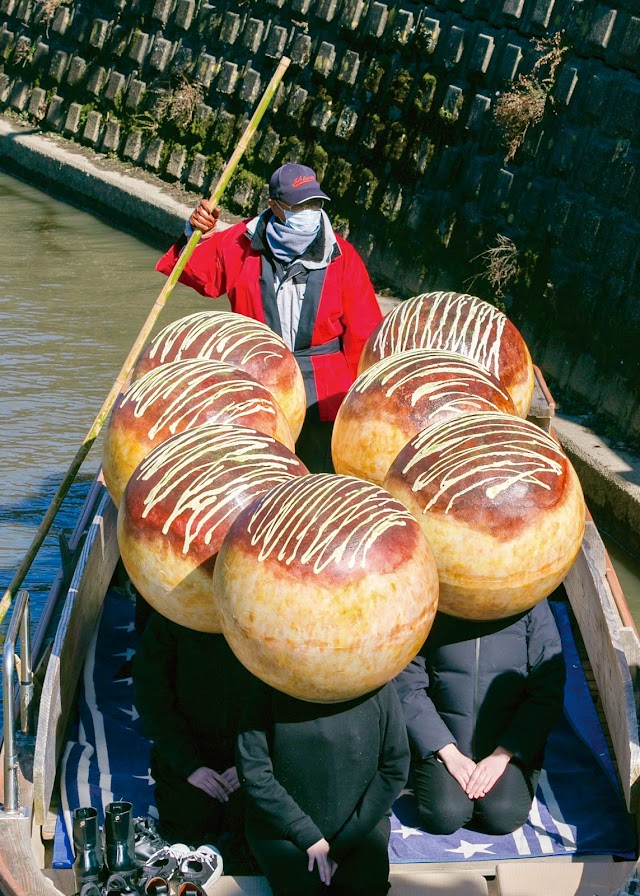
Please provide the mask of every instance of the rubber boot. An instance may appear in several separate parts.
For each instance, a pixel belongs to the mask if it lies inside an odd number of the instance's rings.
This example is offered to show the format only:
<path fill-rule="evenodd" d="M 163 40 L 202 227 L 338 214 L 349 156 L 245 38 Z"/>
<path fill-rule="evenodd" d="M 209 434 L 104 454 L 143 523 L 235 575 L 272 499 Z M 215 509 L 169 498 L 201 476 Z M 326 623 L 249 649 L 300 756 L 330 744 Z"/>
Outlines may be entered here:
<path fill-rule="evenodd" d="M 105 862 L 110 875 L 121 875 L 127 883 L 133 883 L 138 874 L 139 866 L 135 856 L 135 836 L 132 813 L 132 804 L 127 801 L 111 802 L 106 808 L 104 829 L 105 833 Z"/>
<path fill-rule="evenodd" d="M 97 811 L 94 807 L 83 807 L 76 809 L 73 813 L 73 841 L 75 856 L 73 867 L 76 889 L 79 894 L 85 884 L 98 884 L 102 878 L 103 870 L 103 853 Z"/>

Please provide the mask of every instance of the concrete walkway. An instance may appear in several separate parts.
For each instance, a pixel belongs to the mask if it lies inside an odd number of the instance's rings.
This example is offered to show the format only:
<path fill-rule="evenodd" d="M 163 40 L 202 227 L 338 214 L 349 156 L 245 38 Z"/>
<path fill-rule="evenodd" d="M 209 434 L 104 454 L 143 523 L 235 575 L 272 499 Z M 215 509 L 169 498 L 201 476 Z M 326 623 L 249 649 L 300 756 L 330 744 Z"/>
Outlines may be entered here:
<path fill-rule="evenodd" d="M 22 123 L 0 117 L 0 165 L 8 171 L 52 192 L 58 197 L 98 214 L 162 245 L 179 234 L 187 217 L 200 197 L 167 183 L 141 169 L 99 154 L 54 134 L 41 132 Z"/>
<path fill-rule="evenodd" d="M 199 195 L 189 193 L 177 185 L 170 185 L 144 170 L 101 155 L 57 135 L 41 132 L 20 122 L 0 117 L 0 166 L 34 184 L 101 216 L 162 246 L 181 232 L 185 220 L 199 199 Z M 591 510 L 600 525 L 624 548 L 635 556 L 640 558 L 640 458 L 614 446 L 606 439 L 597 435 L 577 419 L 557 415 L 554 426 L 579 475 Z M 393 303 L 393 299 L 379 297 L 381 307 L 387 312 Z"/>
<path fill-rule="evenodd" d="M 579 419 L 558 414 L 554 419 L 553 426 L 565 450 L 572 461 L 580 479 L 590 510 L 597 522 L 618 544 L 635 557 L 640 557 L 640 458 L 594 432 Z"/>

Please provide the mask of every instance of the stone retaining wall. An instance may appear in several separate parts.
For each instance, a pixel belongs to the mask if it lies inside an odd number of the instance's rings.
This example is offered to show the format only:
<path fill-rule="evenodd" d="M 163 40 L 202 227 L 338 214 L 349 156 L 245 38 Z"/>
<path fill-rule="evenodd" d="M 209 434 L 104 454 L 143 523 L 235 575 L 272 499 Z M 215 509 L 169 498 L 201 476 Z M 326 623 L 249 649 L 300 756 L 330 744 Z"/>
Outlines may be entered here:
<path fill-rule="evenodd" d="M 313 164 L 333 198 L 332 214 L 338 226 L 362 251 L 378 287 L 388 284 L 399 296 L 442 287 L 496 298 L 485 277 L 468 282 L 485 269 L 478 255 L 494 247 L 499 233 L 513 241 L 517 271 L 502 300 L 511 317 L 523 330 L 547 376 L 613 415 L 628 432 L 640 437 L 640 352 L 640 220 L 637 203 L 640 153 L 640 11 L 637 0 L 445 0 L 387 3 L 374 0 L 101 0 L 0 0 L 0 109 L 204 194 L 210 189 L 283 52 L 293 61 L 260 131 L 224 199 L 233 214 L 251 214 L 264 201 L 264 183 L 273 167 L 288 159 Z M 549 92 L 542 120 L 531 127 L 511 160 L 493 116 L 497 104 L 526 74 Z M 535 42 L 561 32 L 565 53 L 556 69 L 535 66 L 546 50 Z"/>

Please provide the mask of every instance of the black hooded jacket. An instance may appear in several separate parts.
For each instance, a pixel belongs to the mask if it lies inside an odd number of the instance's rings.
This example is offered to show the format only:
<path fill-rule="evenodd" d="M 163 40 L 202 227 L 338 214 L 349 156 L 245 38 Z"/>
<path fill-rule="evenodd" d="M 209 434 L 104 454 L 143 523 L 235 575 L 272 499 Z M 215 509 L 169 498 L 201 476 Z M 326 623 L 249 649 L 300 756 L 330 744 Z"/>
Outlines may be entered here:
<path fill-rule="evenodd" d="M 495 622 L 468 621 L 438 613 L 431 632 L 419 654 L 395 680 L 403 709 L 414 759 L 425 759 L 449 743 L 455 743 L 462 753 L 477 761 L 491 754 L 498 745 L 508 749 L 524 766 L 536 768 L 541 766 L 546 740 L 562 711 L 565 670 L 559 633 L 546 599 L 527 613 Z"/>
<path fill-rule="evenodd" d="M 250 679 L 249 674 L 233 654 L 223 635 L 192 630 L 172 622 L 154 611 L 150 616 L 140 640 L 134 661 L 133 672 L 136 705 L 146 734 L 154 743 L 153 752 L 178 775 L 185 779 L 201 766 L 211 767 L 220 772 L 234 765 L 235 741 L 244 691 Z"/>
<path fill-rule="evenodd" d="M 389 811 L 407 779 L 410 758 L 406 732 L 397 695 L 390 683 L 372 693 L 340 703 L 318 704 L 290 697 L 255 679 L 244 705 L 237 747 L 237 767 L 246 799 L 247 817 L 259 824 L 266 839 L 288 839 L 303 851 L 323 837 L 331 843 L 331 855 L 339 862 Z"/>

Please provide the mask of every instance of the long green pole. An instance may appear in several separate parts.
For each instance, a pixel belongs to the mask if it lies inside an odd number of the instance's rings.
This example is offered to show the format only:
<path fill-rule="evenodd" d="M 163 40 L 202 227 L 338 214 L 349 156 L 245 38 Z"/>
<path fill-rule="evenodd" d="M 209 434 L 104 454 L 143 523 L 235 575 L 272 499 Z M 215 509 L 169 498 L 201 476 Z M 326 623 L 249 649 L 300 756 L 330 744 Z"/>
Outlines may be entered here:
<path fill-rule="evenodd" d="M 201 230 L 195 230 L 175 265 L 136 339 L 113 385 L 84 440 L 72 461 L 51 503 L 23 560 L 0 601 L 0 624 L 4 618 L 17 591 L 20 587 L 48 532 L 62 503 L 84 460 L 93 444 L 144 347 L 158 317 L 202 235 Z M 227 163 L 210 197 L 212 206 L 216 206 L 268 107 L 290 63 L 289 58 L 283 56 L 231 157 Z"/>

